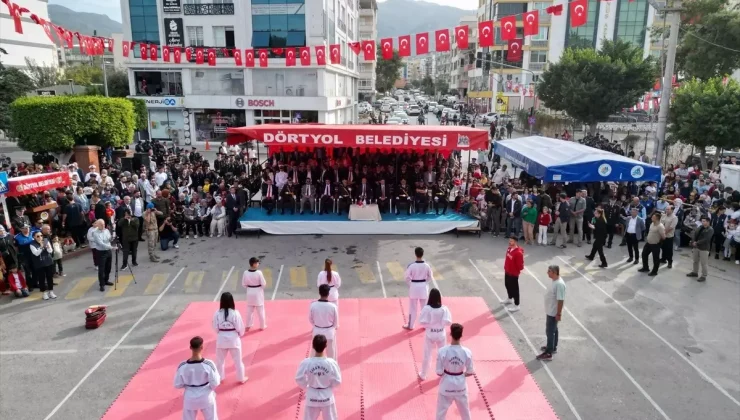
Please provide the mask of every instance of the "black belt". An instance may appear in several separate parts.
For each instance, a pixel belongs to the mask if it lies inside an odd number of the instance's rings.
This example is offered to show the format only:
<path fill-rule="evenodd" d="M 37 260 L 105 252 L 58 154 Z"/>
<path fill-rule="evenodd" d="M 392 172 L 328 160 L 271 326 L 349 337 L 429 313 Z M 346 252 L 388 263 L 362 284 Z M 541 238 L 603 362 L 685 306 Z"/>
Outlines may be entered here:
<path fill-rule="evenodd" d="M 320 390 L 328 389 L 328 387 L 318 388 L 320 387 L 310 387 L 311 389 Z"/>
<path fill-rule="evenodd" d="M 315 325 L 314 326 L 315 328 L 319 328 L 324 329 L 333 328 L 334 326 L 334 324 L 331 325 L 327 327 L 323 327 Z"/>
<path fill-rule="evenodd" d="M 206 382 L 206 383 L 198 385 L 184 385 L 187 387 L 194 387 L 192 388 L 203 387 L 209 385 L 209 382 Z"/>
<path fill-rule="evenodd" d="M 426 280 L 411 280 L 411 282 L 418 283 L 426 282 Z"/>
<path fill-rule="evenodd" d="M 444 373 L 447 375 L 454 376 L 458 376 L 463 375 L 463 372 L 453 373 L 446 370 L 444 370 Z"/>
<path fill-rule="evenodd" d="M 247 285 L 248 288 L 259 288 L 263 286 L 260 285 Z"/>
<path fill-rule="evenodd" d="M 225 332 L 236 331 L 236 329 L 232 328 L 230 329 L 219 329 L 219 332 Z"/>

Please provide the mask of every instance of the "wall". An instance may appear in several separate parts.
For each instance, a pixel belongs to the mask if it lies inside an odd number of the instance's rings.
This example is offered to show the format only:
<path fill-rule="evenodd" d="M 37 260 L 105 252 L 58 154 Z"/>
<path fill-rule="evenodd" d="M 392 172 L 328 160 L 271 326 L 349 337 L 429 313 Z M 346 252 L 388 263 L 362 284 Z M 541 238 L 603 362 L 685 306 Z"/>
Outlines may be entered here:
<path fill-rule="evenodd" d="M 23 34 L 16 33 L 13 21 L 8 12 L 7 6 L 3 3 L 0 7 L 0 43 L 9 55 L 2 55 L 2 61 L 5 66 L 12 67 L 26 67 L 25 58 L 33 59 L 39 65 L 58 67 L 58 57 L 56 47 L 47 36 L 41 26 L 35 24 L 29 17 L 22 17 Z M 30 10 L 41 18 L 48 20 L 47 2 L 35 0 L 14 0 L 15 3 Z"/>

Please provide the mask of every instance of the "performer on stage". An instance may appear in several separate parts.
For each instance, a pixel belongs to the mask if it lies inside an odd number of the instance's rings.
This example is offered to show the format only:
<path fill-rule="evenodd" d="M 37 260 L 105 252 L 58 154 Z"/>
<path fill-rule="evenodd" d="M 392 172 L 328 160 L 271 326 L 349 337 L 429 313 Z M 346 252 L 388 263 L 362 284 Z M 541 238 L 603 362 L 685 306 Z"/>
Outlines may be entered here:
<path fill-rule="evenodd" d="M 431 268 L 423 259 L 424 249 L 418 246 L 415 250 L 416 261 L 408 266 L 405 273 L 405 278 L 409 288 L 409 323 L 402 327 L 411 331 L 414 327 L 414 324 L 419 308 L 423 306 L 428 294 L 428 289 L 427 282 L 434 282 L 433 276 Z"/>
<path fill-rule="evenodd" d="M 237 378 L 241 384 L 245 382 L 249 379 L 245 376 L 245 368 L 242 360 L 241 343 L 241 338 L 245 332 L 245 327 L 241 315 L 235 309 L 234 298 L 230 292 L 225 292 L 221 295 L 220 304 L 220 309 L 214 314 L 212 323 L 213 329 L 217 332 L 216 353 L 216 365 L 219 376 L 223 379 L 225 377 L 224 372 L 226 354 L 230 353 L 237 372 Z"/>
<path fill-rule="evenodd" d="M 242 286 L 247 289 L 247 316 L 246 329 L 249 330 L 253 324 L 253 314 L 256 309 L 262 330 L 266 329 L 266 319 L 264 305 L 264 289 L 266 282 L 262 271 L 258 269 L 260 262 L 259 258 L 253 257 L 249 259 L 250 268 L 242 274 Z"/>
<path fill-rule="evenodd" d="M 440 378 L 436 420 L 444 420 L 453 400 L 456 404 L 462 420 L 470 420 L 471 418 L 468 400 L 466 377 L 471 376 L 475 373 L 473 365 L 472 352 L 459 343 L 463 333 L 463 325 L 454 322 L 450 327 L 451 344 L 443 347 L 438 351 L 436 369 L 437 374 Z"/>
<path fill-rule="evenodd" d="M 313 356 L 305 359 L 300 364 L 295 378 L 296 382 L 301 388 L 306 390 L 306 406 L 304 412 L 304 420 L 317 420 L 320 416 L 324 420 L 334 420 L 338 418 L 334 399 L 333 388 L 341 384 L 341 373 L 338 363 L 334 359 L 324 356 L 329 341 L 323 334 L 313 336 L 312 343 L 312 350 Z"/>
<path fill-rule="evenodd" d="M 446 339 L 445 328 L 452 324 L 452 319 L 450 311 L 446 306 L 442 305 L 441 294 L 438 289 L 432 288 L 429 293 L 427 305 L 423 307 L 419 318 L 419 322 L 425 329 L 425 338 L 423 358 L 421 369 L 419 376 L 420 380 L 425 380 L 427 372 L 429 368 L 432 350 L 436 352 L 442 347 L 446 345 Z"/>
<path fill-rule="evenodd" d="M 341 279 L 338 273 L 331 269 L 333 263 L 331 259 L 326 259 L 325 261 L 324 270 L 319 273 L 317 280 L 317 288 L 324 284 L 328 285 L 330 289 L 328 300 L 333 303 L 338 307 L 338 290 L 341 286 Z"/>
<path fill-rule="evenodd" d="M 335 333 L 339 320 L 338 310 L 336 305 L 328 300 L 331 288 L 328 284 L 322 284 L 319 288 L 320 299 L 311 303 L 309 314 L 309 321 L 313 327 L 313 336 L 322 335 L 326 338 L 328 347 L 327 356 L 336 360 L 336 344 Z M 312 357 L 315 357 L 315 351 L 312 349 Z"/>
<path fill-rule="evenodd" d="M 183 408 L 182 420 L 196 420 L 198 410 L 202 413 L 205 420 L 218 420 L 215 389 L 220 384 L 221 379 L 213 361 L 202 357 L 203 341 L 202 337 L 196 336 L 190 340 L 191 357 L 186 361 L 181 363 L 178 367 L 174 381 L 174 388 L 179 389 L 184 389 Z"/>

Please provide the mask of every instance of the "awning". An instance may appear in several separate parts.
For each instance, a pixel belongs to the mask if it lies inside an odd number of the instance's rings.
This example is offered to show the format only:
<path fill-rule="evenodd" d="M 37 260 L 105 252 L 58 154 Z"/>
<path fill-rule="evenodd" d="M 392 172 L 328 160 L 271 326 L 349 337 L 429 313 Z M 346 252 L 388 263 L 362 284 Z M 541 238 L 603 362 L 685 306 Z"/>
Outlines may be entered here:
<path fill-rule="evenodd" d="M 67 171 L 60 171 L 60 172 L 36 174 L 18 177 L 9 178 L 8 183 L 8 192 L 5 194 L 9 197 L 16 197 L 24 195 L 47 191 L 62 187 L 62 188 L 71 185 L 69 174 Z"/>
<path fill-rule="evenodd" d="M 356 147 L 379 150 L 414 150 L 447 151 L 463 149 L 474 150 L 488 150 L 489 144 L 488 131 L 460 126 L 387 125 L 336 125 L 314 124 L 268 124 L 227 129 L 227 142 L 230 146 L 252 140 L 263 142 L 267 145 L 290 150 L 295 149 L 323 147 L 333 148 L 340 147 Z"/>
<path fill-rule="evenodd" d="M 494 151 L 496 155 L 525 171 L 530 175 L 547 182 L 653 181 L 659 182 L 661 177 L 661 168 L 616 154 L 587 146 L 574 142 L 538 136 L 505 140 L 496 142 Z"/>

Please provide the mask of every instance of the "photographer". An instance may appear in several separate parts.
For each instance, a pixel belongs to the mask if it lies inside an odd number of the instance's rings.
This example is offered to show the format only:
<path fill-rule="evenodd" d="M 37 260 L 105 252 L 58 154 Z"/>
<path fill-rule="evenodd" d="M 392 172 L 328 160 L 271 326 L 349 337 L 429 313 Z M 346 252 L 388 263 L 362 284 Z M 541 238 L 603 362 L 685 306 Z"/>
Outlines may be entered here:
<path fill-rule="evenodd" d="M 121 235 L 120 239 L 123 251 L 123 262 L 121 268 L 122 271 L 128 268 L 128 261 L 129 253 L 131 256 L 133 266 L 137 266 L 137 252 L 138 244 L 139 220 L 131 215 L 131 211 L 127 208 L 124 212 L 123 220 L 118 222 L 121 231 Z"/>
<path fill-rule="evenodd" d="M 170 217 L 166 217 L 162 225 L 159 229 L 160 242 L 162 251 L 166 251 L 169 247 L 169 242 L 172 241 L 174 249 L 179 249 L 179 245 L 177 244 L 179 240 L 179 235 L 177 229 L 173 223 L 172 219 Z"/>
<path fill-rule="evenodd" d="M 98 256 L 98 279 L 101 292 L 105 290 L 105 286 L 112 286 L 113 284 L 109 279 L 112 266 L 112 255 L 111 234 L 106 228 L 104 219 L 97 219 L 94 224 L 95 229 L 89 232 L 90 246 L 95 249 Z"/>

